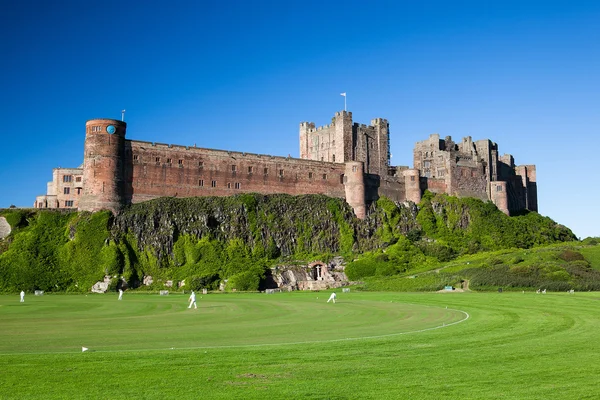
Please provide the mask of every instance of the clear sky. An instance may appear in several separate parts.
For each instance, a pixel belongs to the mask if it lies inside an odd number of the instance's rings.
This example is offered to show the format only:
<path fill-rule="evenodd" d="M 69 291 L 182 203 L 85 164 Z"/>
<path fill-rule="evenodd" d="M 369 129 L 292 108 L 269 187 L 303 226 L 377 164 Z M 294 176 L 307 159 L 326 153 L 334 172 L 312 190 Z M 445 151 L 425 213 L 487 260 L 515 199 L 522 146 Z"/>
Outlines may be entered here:
<path fill-rule="evenodd" d="M 435 132 L 458 141 L 464 136 L 498 142 L 500 154 L 512 153 L 517 164 L 537 164 L 539 212 L 571 228 L 578 237 L 600 236 L 598 164 L 600 123 L 600 1 L 455 0 L 443 1 L 283 1 L 218 1 L 8 0 L 0 2 L 0 137 L 0 207 L 33 205 L 36 195 L 45 194 L 54 167 L 76 167 L 82 164 L 86 119 L 119 118 L 125 108 L 129 139 L 299 157 L 298 124 L 305 120 L 321 125 L 330 123 L 332 115 L 344 107 L 343 91 L 355 122 L 368 124 L 375 117 L 385 118 L 390 122 L 392 165 L 412 165 L 412 146 Z"/>

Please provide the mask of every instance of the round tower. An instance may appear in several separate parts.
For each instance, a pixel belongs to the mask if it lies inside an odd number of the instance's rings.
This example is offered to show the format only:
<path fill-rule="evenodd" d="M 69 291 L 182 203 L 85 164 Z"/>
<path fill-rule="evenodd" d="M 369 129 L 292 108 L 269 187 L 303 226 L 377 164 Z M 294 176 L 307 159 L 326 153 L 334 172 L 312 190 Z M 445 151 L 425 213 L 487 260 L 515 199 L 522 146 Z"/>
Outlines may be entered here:
<path fill-rule="evenodd" d="M 420 184 L 420 178 L 418 169 L 408 169 L 403 171 L 403 175 L 405 179 L 405 194 L 406 200 L 413 201 L 416 205 L 421 201 L 422 195 Z"/>
<path fill-rule="evenodd" d="M 352 207 L 353 207 L 355 215 L 360 219 L 364 219 L 366 215 L 365 193 L 365 189 L 363 169 L 363 162 L 350 161 L 345 163 L 345 168 L 344 181 L 346 202 Z"/>
<path fill-rule="evenodd" d="M 83 180 L 83 193 L 79 203 L 78 209 L 82 211 L 97 211 L 103 209 L 107 209 L 117 213 L 123 204 L 124 176 L 124 163 L 126 123 L 118 120 L 110 119 L 94 119 L 86 122 L 86 137 L 84 147 Z"/>

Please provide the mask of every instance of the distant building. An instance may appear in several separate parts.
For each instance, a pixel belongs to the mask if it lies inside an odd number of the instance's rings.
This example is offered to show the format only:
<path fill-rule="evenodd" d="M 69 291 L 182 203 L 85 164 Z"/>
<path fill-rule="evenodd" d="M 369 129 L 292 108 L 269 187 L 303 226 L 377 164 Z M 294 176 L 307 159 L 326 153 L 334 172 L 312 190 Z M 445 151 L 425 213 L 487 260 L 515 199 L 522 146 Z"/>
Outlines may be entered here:
<path fill-rule="evenodd" d="M 424 190 L 458 196 L 468 196 L 492 201 L 505 213 L 527 209 L 537 211 L 537 191 L 534 165 L 516 166 L 511 155 L 498 156 L 498 145 L 488 140 L 472 141 L 469 136 L 457 145 L 449 136 L 441 141 L 436 133 L 427 140 L 417 143 L 414 150 L 414 168 L 403 166 L 390 166 L 389 125 L 386 119 L 373 119 L 370 125 L 353 123 L 351 112 L 336 112 L 330 125 L 315 127 L 314 123 L 306 122 L 300 123 L 300 158 L 274 156 L 132 140 L 126 138 L 126 122 L 110 119 L 95 119 L 87 121 L 83 165 L 78 168 L 57 168 L 53 170 L 53 180 L 48 183 L 47 194 L 36 198 L 35 208 L 75 208 L 88 211 L 107 209 L 117 212 L 125 205 L 161 197 L 228 196 L 233 194 L 254 192 L 266 194 L 285 193 L 293 195 L 308 194 L 322 194 L 345 199 L 353 208 L 357 217 L 364 218 L 367 205 L 384 195 L 394 200 L 419 202 Z"/>

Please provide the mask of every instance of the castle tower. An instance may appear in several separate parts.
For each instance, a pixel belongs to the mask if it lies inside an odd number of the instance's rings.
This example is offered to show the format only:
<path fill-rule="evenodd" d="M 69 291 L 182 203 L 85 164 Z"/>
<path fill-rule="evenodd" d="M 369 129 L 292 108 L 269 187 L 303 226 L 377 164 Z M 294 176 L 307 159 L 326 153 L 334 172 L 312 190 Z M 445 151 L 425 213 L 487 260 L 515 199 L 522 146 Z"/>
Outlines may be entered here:
<path fill-rule="evenodd" d="M 86 122 L 86 137 L 84 147 L 83 182 L 83 194 L 80 200 L 78 210 L 83 211 L 96 211 L 107 208 L 115 213 L 123 206 L 124 174 L 124 167 L 123 163 L 125 148 L 126 122 L 110 119 L 94 119 Z"/>
<path fill-rule="evenodd" d="M 377 118 L 371 121 L 371 124 L 375 129 L 377 144 L 377 152 L 376 159 L 377 164 L 376 168 L 380 176 L 384 176 L 387 175 L 391 157 L 389 145 L 389 122 L 385 119 Z"/>
<path fill-rule="evenodd" d="M 527 188 L 527 209 L 533 211 L 538 212 L 537 188 L 536 167 L 535 165 L 526 165 L 527 177 L 528 177 Z"/>
<path fill-rule="evenodd" d="M 403 171 L 403 175 L 405 179 L 405 186 L 406 200 L 413 201 L 416 205 L 420 202 L 422 197 L 420 183 L 420 174 L 418 169 L 408 169 Z"/>
<path fill-rule="evenodd" d="M 300 159 L 310 159 L 311 152 L 310 151 L 309 135 L 316 129 L 314 122 L 302 122 L 300 125 L 300 133 L 299 137 L 300 143 Z"/>
<path fill-rule="evenodd" d="M 508 204 L 507 182 L 503 181 L 494 181 L 490 183 L 490 187 L 491 201 L 496 205 L 499 210 L 503 212 L 507 215 L 510 215 Z"/>
<path fill-rule="evenodd" d="M 522 185 L 524 189 L 525 195 L 524 204 L 525 208 L 531 211 L 537 211 L 537 192 L 536 173 L 536 169 L 535 165 L 521 165 L 515 167 L 515 171 L 517 175 L 521 177 L 522 181 Z"/>
<path fill-rule="evenodd" d="M 335 147 L 336 156 L 336 161 L 339 162 L 354 161 L 355 159 L 353 152 L 353 141 L 352 128 L 353 124 L 352 119 L 352 112 L 344 111 L 340 111 L 335 113 L 334 119 L 335 127 L 334 139 L 336 144 Z"/>
<path fill-rule="evenodd" d="M 364 219 L 366 215 L 365 192 L 365 187 L 363 169 L 363 162 L 358 162 L 350 161 L 345 163 L 345 168 L 344 181 L 346 202 L 353 207 L 355 215 L 360 219 Z"/>

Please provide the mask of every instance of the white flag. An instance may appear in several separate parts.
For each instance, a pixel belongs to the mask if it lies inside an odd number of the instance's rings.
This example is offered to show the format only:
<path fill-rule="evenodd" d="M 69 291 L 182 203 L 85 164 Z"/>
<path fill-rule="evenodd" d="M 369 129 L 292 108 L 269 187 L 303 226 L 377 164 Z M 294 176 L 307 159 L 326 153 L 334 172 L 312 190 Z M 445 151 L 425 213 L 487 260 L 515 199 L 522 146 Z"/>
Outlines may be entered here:
<path fill-rule="evenodd" d="M 84 347 L 82 347 L 82 352 L 84 352 L 88 350 L 88 348 Z"/>
<path fill-rule="evenodd" d="M 346 92 L 342 92 L 344 93 L 340 93 L 340 95 L 346 97 Z"/>

